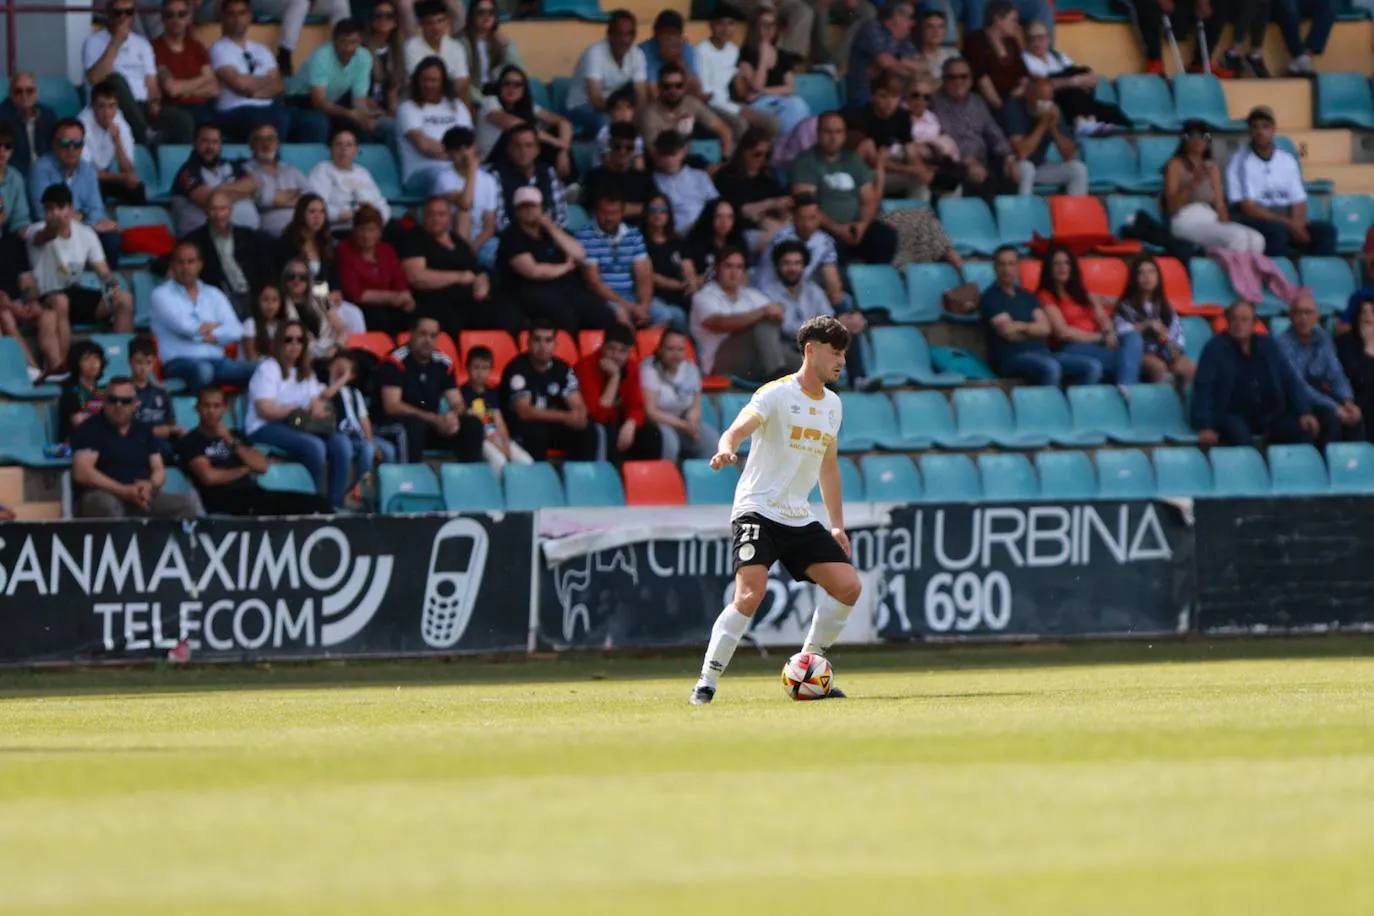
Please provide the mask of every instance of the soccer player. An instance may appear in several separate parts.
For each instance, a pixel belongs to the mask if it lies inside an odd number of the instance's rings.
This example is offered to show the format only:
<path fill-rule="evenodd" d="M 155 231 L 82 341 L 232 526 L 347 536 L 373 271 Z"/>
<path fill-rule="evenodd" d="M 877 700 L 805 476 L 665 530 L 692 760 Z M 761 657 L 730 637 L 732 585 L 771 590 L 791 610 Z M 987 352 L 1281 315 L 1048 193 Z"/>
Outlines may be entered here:
<path fill-rule="evenodd" d="M 735 597 L 715 621 L 699 681 L 689 697 L 692 705 L 704 705 L 713 701 L 717 683 L 767 591 L 768 569 L 779 560 L 797 580 L 818 583 L 830 597 L 817 607 L 802 651 L 823 655 L 839 635 L 861 593 L 861 582 L 850 560 L 850 546 L 844 527 L 837 440 L 842 418 L 841 399 L 825 385 L 836 381 L 845 364 L 851 333 L 832 316 L 817 316 L 805 322 L 798 331 L 798 345 L 804 356 L 800 371 L 760 387 L 721 438 L 711 464 L 713 471 L 738 462 L 740 443 L 753 435 L 752 448 L 736 489 L 731 516 L 735 565 Z M 829 523 L 828 532 L 814 514 L 808 498 L 818 480 Z M 833 687 L 828 696 L 841 699 L 845 694 Z"/>

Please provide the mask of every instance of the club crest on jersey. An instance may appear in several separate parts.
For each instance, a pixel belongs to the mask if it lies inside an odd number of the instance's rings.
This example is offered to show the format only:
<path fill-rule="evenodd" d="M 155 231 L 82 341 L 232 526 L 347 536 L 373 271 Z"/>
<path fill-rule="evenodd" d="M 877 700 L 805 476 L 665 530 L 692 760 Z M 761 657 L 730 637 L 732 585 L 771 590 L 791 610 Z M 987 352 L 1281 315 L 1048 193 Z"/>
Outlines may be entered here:
<path fill-rule="evenodd" d="M 793 404 L 795 405 L 790 405 L 790 412 L 794 415 L 800 415 L 800 406 Z"/>
<path fill-rule="evenodd" d="M 738 551 L 739 561 L 746 562 L 753 559 L 756 553 L 755 545 L 749 544 L 743 544 Z"/>

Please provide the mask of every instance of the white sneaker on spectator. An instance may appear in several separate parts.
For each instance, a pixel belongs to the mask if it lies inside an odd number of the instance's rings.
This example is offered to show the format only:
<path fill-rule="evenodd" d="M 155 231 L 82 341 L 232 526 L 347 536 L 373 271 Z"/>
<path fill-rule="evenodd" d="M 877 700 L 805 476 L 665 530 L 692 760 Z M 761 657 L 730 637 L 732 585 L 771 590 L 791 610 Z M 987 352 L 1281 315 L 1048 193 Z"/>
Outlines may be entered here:
<path fill-rule="evenodd" d="M 1291 75 L 1310 75 L 1314 72 L 1313 67 L 1313 63 L 1311 55 L 1307 53 L 1303 53 L 1291 61 L 1287 69 L 1287 73 Z"/>

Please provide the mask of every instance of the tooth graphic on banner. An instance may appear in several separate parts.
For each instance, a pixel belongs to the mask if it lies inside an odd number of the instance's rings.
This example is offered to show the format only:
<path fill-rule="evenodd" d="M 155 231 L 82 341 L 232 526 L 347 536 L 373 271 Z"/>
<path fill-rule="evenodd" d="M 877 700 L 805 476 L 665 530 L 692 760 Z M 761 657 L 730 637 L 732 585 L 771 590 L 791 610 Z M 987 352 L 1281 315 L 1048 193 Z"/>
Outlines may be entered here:
<path fill-rule="evenodd" d="M 588 554 L 581 558 L 582 564 L 580 569 L 566 568 L 561 565 L 555 569 L 554 574 L 557 596 L 563 612 L 563 635 L 565 640 L 572 640 L 576 632 L 576 625 L 580 620 L 584 630 L 591 630 L 590 610 L 585 603 L 579 602 L 574 604 L 574 596 L 585 592 L 591 580 L 592 555 Z"/>
<path fill-rule="evenodd" d="M 425 643 L 434 648 L 448 648 L 458 644 L 470 621 L 485 570 L 489 542 L 486 530 L 475 519 L 459 518 L 448 522 L 436 533 L 433 543 L 424 600 L 421 634 Z"/>

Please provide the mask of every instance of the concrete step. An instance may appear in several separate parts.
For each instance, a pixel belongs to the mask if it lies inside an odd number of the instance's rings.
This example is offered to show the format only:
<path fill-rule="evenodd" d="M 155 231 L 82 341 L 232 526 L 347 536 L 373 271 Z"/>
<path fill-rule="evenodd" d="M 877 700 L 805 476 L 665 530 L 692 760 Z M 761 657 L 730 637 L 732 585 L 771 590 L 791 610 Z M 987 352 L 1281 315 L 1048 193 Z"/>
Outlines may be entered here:
<path fill-rule="evenodd" d="M 1309 179 L 1329 179 L 1335 182 L 1335 194 L 1374 194 L 1374 163 L 1363 164 L 1314 164 L 1306 169 L 1305 173 Z"/>
<path fill-rule="evenodd" d="M 63 518 L 61 502 L 27 502 L 12 506 L 19 521 L 39 521 L 58 520 Z"/>
<path fill-rule="evenodd" d="M 1344 129 L 1333 130 L 1285 130 L 1281 132 L 1297 146 L 1300 158 L 1305 169 L 1317 165 L 1343 165 L 1352 163 L 1352 132 Z"/>
<path fill-rule="evenodd" d="M 24 470 L 19 467 L 0 467 L 0 505 L 15 506 L 24 501 Z"/>
<path fill-rule="evenodd" d="M 1290 135 L 1294 130 L 1311 128 L 1313 123 L 1313 83 L 1305 79 L 1282 79 L 1260 80 L 1254 78 L 1227 80 L 1222 83 L 1227 99 L 1228 111 L 1231 117 L 1243 119 L 1253 107 L 1265 104 L 1274 110 L 1280 130 Z"/>

